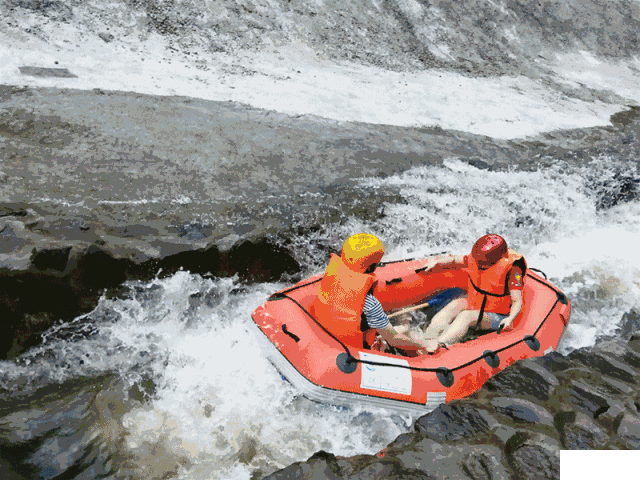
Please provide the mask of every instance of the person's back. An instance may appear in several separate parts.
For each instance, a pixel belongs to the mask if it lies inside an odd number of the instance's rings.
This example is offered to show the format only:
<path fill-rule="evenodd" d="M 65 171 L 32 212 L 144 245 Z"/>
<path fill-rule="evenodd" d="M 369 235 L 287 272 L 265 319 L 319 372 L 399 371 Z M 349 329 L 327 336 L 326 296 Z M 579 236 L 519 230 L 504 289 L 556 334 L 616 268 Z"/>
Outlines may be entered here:
<path fill-rule="evenodd" d="M 310 305 L 309 312 L 328 332 L 345 345 L 357 348 L 371 348 L 382 340 L 393 346 L 404 349 L 418 351 L 424 347 L 422 342 L 416 341 L 397 331 L 391 326 L 388 318 L 379 302 L 374 296 L 375 280 L 373 273 L 384 254 L 383 243 L 376 237 L 369 234 L 357 234 L 348 238 L 343 245 L 340 258 L 333 253 L 320 284 L 318 295 Z"/>

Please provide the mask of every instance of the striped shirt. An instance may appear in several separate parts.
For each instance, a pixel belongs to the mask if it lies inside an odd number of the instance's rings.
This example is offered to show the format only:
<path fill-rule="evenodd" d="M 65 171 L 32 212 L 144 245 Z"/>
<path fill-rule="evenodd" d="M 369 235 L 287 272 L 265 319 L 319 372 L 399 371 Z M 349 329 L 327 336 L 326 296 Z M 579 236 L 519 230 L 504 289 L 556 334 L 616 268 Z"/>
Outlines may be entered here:
<path fill-rule="evenodd" d="M 391 324 L 380 303 L 372 294 L 367 294 L 365 300 L 363 311 L 363 313 L 366 317 L 368 326 L 374 329 L 385 328 Z"/>

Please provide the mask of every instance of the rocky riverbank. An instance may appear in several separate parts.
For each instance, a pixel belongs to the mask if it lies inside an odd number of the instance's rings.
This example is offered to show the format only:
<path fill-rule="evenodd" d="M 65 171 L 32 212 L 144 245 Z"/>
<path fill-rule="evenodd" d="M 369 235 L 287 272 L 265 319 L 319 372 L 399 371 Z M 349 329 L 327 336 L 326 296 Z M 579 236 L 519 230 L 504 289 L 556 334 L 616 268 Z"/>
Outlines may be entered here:
<path fill-rule="evenodd" d="M 565 356 L 556 353 L 515 363 L 487 381 L 483 388 L 470 397 L 443 405 L 416 421 L 413 432 L 401 435 L 386 448 L 375 455 L 364 455 L 342 458 L 320 450 L 305 462 L 296 463 L 267 477 L 271 480 L 347 479 L 351 480 L 436 479 L 476 480 L 483 479 L 556 480 L 560 473 L 560 450 L 611 449 L 640 449 L 640 316 L 636 311 L 626 314 L 618 336 L 604 339 L 595 346 L 576 350 Z"/>

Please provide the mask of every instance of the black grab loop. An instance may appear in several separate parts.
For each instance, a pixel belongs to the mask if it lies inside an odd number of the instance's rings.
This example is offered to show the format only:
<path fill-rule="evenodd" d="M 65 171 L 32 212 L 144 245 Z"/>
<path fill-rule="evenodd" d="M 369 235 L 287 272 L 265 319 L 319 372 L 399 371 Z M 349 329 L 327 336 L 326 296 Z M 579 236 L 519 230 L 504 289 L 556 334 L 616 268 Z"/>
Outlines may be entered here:
<path fill-rule="evenodd" d="M 283 299 L 288 298 L 286 294 L 281 292 L 277 292 L 279 293 L 275 293 L 268 297 L 267 301 L 274 301 Z"/>
<path fill-rule="evenodd" d="M 447 368 L 443 367 L 436 368 L 436 374 L 438 379 L 442 385 L 448 388 L 452 386 L 454 382 L 454 376 L 452 371 Z"/>
<path fill-rule="evenodd" d="M 547 279 L 547 275 L 541 270 L 534 268 L 528 267 L 528 269 L 539 273 L 543 276 L 546 281 Z"/>
<path fill-rule="evenodd" d="M 524 337 L 524 339 L 525 343 L 534 351 L 538 351 L 540 348 L 540 344 L 537 338 L 531 335 L 528 335 Z"/>
<path fill-rule="evenodd" d="M 495 368 L 497 368 L 500 364 L 500 359 L 498 355 L 494 352 L 490 350 L 487 350 L 483 352 L 483 357 L 490 367 Z"/>
<path fill-rule="evenodd" d="M 402 278 L 398 277 L 399 278 L 395 278 L 386 281 L 386 285 L 390 285 L 403 282 L 402 281 Z"/>
<path fill-rule="evenodd" d="M 296 343 L 300 341 L 300 338 L 296 335 L 295 334 L 288 330 L 286 324 L 282 324 L 282 331 L 287 335 L 291 337 Z"/>
<path fill-rule="evenodd" d="M 350 374 L 356 371 L 358 362 L 355 358 L 346 352 L 341 352 L 336 358 L 336 364 L 340 371 L 346 374 Z"/>
<path fill-rule="evenodd" d="M 568 299 L 565 294 L 559 291 L 556 291 L 558 301 L 562 304 L 565 305 L 569 304 L 568 303 Z"/>

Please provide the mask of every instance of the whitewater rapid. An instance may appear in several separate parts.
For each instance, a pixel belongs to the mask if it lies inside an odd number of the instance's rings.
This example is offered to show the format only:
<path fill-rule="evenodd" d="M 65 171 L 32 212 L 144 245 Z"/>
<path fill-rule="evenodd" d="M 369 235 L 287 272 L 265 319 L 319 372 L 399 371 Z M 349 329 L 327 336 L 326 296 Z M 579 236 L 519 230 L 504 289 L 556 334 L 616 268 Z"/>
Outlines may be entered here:
<path fill-rule="evenodd" d="M 236 279 L 216 279 L 180 272 L 170 277 L 128 286 L 129 293 L 121 298 L 103 298 L 93 312 L 46 332 L 43 343 L 13 361 L 0 361 L 2 387 L 38 385 L 113 374 L 122 384 L 113 395 L 112 421 L 98 420 L 86 426 L 87 434 L 114 439 L 107 446 L 116 478 L 247 479 L 269 473 L 321 450 L 344 456 L 375 453 L 411 426 L 413 419 L 390 416 L 384 411 L 345 410 L 316 404 L 301 397 L 262 356 L 251 326 L 251 313 L 284 283 L 244 285 Z M 403 126 L 434 126 L 502 139 L 521 139 L 557 130 L 610 125 L 610 115 L 640 102 L 640 61 L 637 55 L 622 59 L 598 57 L 586 50 L 560 51 L 538 62 L 555 76 L 555 85 L 535 76 L 499 75 L 476 78 L 446 70 L 400 71 L 328 58 L 304 40 L 304 31 L 287 42 L 270 41 L 257 51 L 214 52 L 201 50 L 195 56 L 157 32 L 143 32 L 138 18 L 128 18 L 109 28 L 114 38 L 108 42 L 96 34 L 109 29 L 84 11 L 73 22 L 46 17 L 27 9 L 14 9 L 0 27 L 0 84 L 40 88 L 128 91 L 161 96 L 181 96 L 236 102 L 292 115 L 312 115 L 325 119 Z M 400 202 L 385 204 L 382 218 L 367 221 L 353 217 L 289 241 L 309 274 L 322 272 L 326 259 L 313 246 L 320 243 L 337 250 L 346 236 L 364 231 L 380 235 L 386 246 L 386 261 L 440 252 L 466 253 L 477 237 L 488 232 L 499 233 L 535 267 L 541 269 L 572 300 L 571 322 L 558 350 L 563 353 L 594 343 L 598 337 L 613 334 L 623 314 L 640 304 L 640 202 L 633 199 L 602 209 L 612 171 L 626 171 L 637 178 L 628 158 L 595 157 L 581 164 L 560 163 L 538 171 L 489 171 L 459 161 L 453 153 L 441 166 L 415 168 L 387 178 L 359 178 L 361 189 L 397 192 Z M 46 460 L 30 459 L 51 477 L 69 468 L 69 451 L 55 442 L 48 446 Z M 66 69 L 75 77 L 40 77 L 21 74 L 21 66 Z M 122 6 L 116 2 L 96 7 L 107 17 L 120 18 Z M 34 412 L 30 410 L 4 420 L 14 427 Z M 133 388 L 144 392 L 142 404 L 129 399 Z M 445 45 L 433 46 L 442 58 L 450 54 Z M 519 41 L 515 31 L 504 35 L 516 45 Z M 420 13 L 416 2 L 406 2 L 408 9 Z"/>

